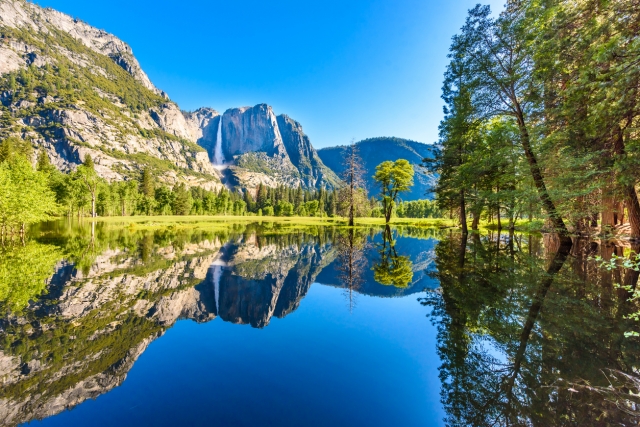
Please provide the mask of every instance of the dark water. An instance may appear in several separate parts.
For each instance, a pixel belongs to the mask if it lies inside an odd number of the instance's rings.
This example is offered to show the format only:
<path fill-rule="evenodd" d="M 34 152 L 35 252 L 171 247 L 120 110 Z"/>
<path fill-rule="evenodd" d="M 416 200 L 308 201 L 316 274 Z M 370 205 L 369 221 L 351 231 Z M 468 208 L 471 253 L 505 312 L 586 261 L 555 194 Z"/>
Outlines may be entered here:
<path fill-rule="evenodd" d="M 622 255 L 634 249 L 576 240 L 571 248 L 561 246 L 550 236 L 491 234 L 464 236 L 450 232 L 413 228 L 348 230 L 323 227 L 293 229 L 271 224 L 234 225 L 220 230 L 145 230 L 59 223 L 35 228 L 27 245 L 4 250 L 0 267 L 0 380 L 0 425 L 118 426 L 201 425 L 240 426 L 393 426 L 638 425 L 637 394 L 640 341 L 624 335 L 639 326 L 627 317 L 638 310 L 638 302 L 629 301 L 629 292 L 615 285 L 636 285 L 638 273 L 630 270 L 603 271 L 591 257 Z"/>

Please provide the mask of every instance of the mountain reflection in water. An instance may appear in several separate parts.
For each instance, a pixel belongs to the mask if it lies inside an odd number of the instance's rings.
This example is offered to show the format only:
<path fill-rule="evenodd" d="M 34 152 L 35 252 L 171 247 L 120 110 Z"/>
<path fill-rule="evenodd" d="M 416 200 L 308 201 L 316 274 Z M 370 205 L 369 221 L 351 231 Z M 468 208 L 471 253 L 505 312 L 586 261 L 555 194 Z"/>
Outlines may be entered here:
<path fill-rule="evenodd" d="M 422 366 L 437 366 L 440 378 L 426 388 L 440 388 L 441 402 L 429 401 L 444 414 L 432 419 L 414 419 L 416 425 L 484 426 L 489 425 L 638 425 L 635 391 L 640 347 L 638 338 L 625 338 L 623 333 L 637 326 L 626 317 L 638 309 L 636 302 L 628 302 L 629 294 L 614 284 L 636 286 L 639 274 L 631 270 L 601 271 L 591 257 L 599 255 L 606 259 L 626 249 L 601 242 L 575 240 L 570 248 L 561 246 L 551 237 L 494 233 L 464 236 L 451 232 L 413 228 L 344 229 L 328 227 L 289 229 L 270 223 L 231 226 L 220 230 L 159 230 L 111 229 L 104 225 L 54 223 L 41 226 L 27 246 L 4 250 L 2 264 L 0 339 L 0 426 L 11 426 L 35 420 L 46 419 L 106 393 L 122 384 L 139 356 L 181 318 L 203 323 L 219 318 L 225 322 L 260 329 L 297 311 L 314 283 L 342 289 L 345 313 L 369 310 L 371 298 L 413 296 L 413 304 L 422 311 L 420 325 L 435 330 L 437 359 L 421 361 Z M 290 398 L 296 384 L 281 383 L 282 399 Z M 393 380 L 401 385 L 411 381 L 422 387 L 420 377 Z M 383 348 L 390 344 L 364 329 Z M 354 342 L 353 367 L 358 365 L 358 347 Z M 334 345 L 329 336 L 324 351 L 330 352 Z M 367 306 L 358 308 L 358 298 L 366 298 Z M 307 425 L 327 425 L 320 420 L 308 421 Z M 417 334 L 412 337 L 417 342 L 426 339 Z"/>
<path fill-rule="evenodd" d="M 169 230 L 153 231 L 110 230 L 103 226 L 52 224 L 41 229 L 41 237 L 30 243 L 31 259 L 21 258 L 22 262 L 41 266 L 36 282 L 46 283 L 46 287 L 24 287 L 33 294 L 3 301 L 4 316 L 0 321 L 3 342 L 0 355 L 0 375 L 3 385 L 0 397 L 0 425 L 11 425 L 48 417 L 100 395 L 121 384 L 136 360 L 153 340 L 158 338 L 179 319 L 189 319 L 201 323 L 220 317 L 223 321 L 260 328 L 266 327 L 273 317 L 282 318 L 296 310 L 321 271 L 337 269 L 325 268 L 337 258 L 337 249 L 333 244 L 340 233 L 334 229 L 321 227 L 302 231 L 284 232 L 268 225 L 236 226 L 224 231 L 210 232 L 194 230 L 177 232 Z M 342 283 L 329 271 L 326 275 L 327 284 L 340 287 Z M 423 253 L 432 250 L 434 240 L 423 240 Z M 424 283 L 416 283 L 411 292 L 422 291 Z M 26 266 L 13 263 L 17 276 Z M 376 284 L 367 287 L 369 293 L 375 292 Z"/>

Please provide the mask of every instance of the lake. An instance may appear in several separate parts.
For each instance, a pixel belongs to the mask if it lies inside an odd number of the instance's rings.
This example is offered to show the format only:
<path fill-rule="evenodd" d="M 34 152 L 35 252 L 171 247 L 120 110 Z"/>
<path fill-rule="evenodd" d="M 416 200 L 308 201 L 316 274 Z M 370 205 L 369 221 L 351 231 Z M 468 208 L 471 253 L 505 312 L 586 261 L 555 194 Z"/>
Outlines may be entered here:
<path fill-rule="evenodd" d="M 336 426 L 637 425 L 640 340 L 624 334 L 638 329 L 638 323 L 628 317 L 640 309 L 623 285 L 635 286 L 639 274 L 630 269 L 603 270 L 592 257 L 628 254 L 633 248 L 603 242 L 575 240 L 571 248 L 560 246 L 553 237 L 491 231 L 463 236 L 453 231 L 413 227 L 349 229 L 323 226 L 291 227 L 276 223 L 235 224 L 209 229 L 122 227 L 106 224 L 56 222 L 33 228 L 29 242 L 4 248 L 0 266 L 0 379 L 0 426 L 28 425 L 59 426 L 201 426 Z"/>

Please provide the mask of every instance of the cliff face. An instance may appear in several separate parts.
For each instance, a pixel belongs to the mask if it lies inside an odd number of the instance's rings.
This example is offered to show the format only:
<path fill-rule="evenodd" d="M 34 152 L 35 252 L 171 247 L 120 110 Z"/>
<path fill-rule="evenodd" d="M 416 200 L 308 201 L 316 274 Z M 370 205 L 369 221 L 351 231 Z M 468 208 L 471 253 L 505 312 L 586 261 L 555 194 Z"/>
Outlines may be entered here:
<path fill-rule="evenodd" d="M 51 9 L 44 9 L 21 0 L 0 0 L 0 139 L 11 136 L 30 140 L 36 151 L 45 150 L 56 167 L 64 171 L 74 170 L 88 154 L 92 156 L 99 174 L 109 180 L 136 179 L 143 168 L 150 168 L 159 179 L 171 185 L 181 182 L 210 189 L 219 189 L 224 175 L 212 165 L 219 123 L 222 119 L 222 148 L 233 183 L 239 187 L 254 190 L 260 182 L 272 187 L 280 185 L 309 188 L 333 188 L 341 185 L 338 177 L 322 163 L 299 123 L 286 116 L 276 116 L 270 106 L 264 104 L 227 110 L 224 115 L 205 107 L 192 112 L 183 112 L 151 83 L 127 44 L 112 35 Z"/>
<path fill-rule="evenodd" d="M 376 166 L 385 161 L 394 161 L 402 158 L 407 160 L 413 165 L 415 173 L 414 184 L 410 192 L 402 194 L 402 200 L 432 199 L 431 189 L 437 178 L 421 167 L 422 159 L 433 157 L 432 149 L 430 145 L 404 139 L 391 137 L 381 137 L 364 140 L 356 143 L 365 170 L 364 177 L 367 190 L 370 195 L 377 195 L 380 191 L 373 179 Z M 318 150 L 318 155 L 327 166 L 340 176 L 344 170 L 343 161 L 347 153 L 347 146 L 338 146 L 325 148 Z"/>
<path fill-rule="evenodd" d="M 109 180 L 135 179 L 143 168 L 150 168 L 159 179 L 171 185 L 179 181 L 211 189 L 220 189 L 223 174 L 212 166 L 219 122 L 222 118 L 222 150 L 229 165 L 233 183 L 239 187 L 253 189 L 260 183 L 274 187 L 278 185 L 333 188 L 340 185 L 340 180 L 322 163 L 299 124 L 285 116 L 276 117 L 271 107 L 264 104 L 227 110 L 222 117 L 214 110 L 206 107 L 190 113 L 182 111 L 151 83 L 127 44 L 112 35 L 51 9 L 46 9 L 21 0 L 0 0 L 0 140 L 11 135 L 30 140 L 36 151 L 45 150 L 56 167 L 64 171 L 73 170 L 89 153 L 95 161 L 98 173 Z"/>
<path fill-rule="evenodd" d="M 205 151 L 194 142 L 203 131 L 198 120 L 188 120 L 169 98 L 154 86 L 141 68 L 128 45 L 114 36 L 51 9 L 44 9 L 22 0 L 0 0 L 0 139 L 11 136 L 30 140 L 36 152 L 45 150 L 56 167 L 64 171 L 73 170 L 89 153 L 95 161 L 98 173 L 109 180 L 136 178 L 143 168 L 150 168 L 160 180 L 172 184 L 179 181 L 212 189 L 221 188 L 219 174 L 212 166 Z"/>
<path fill-rule="evenodd" d="M 219 123 L 222 119 L 221 136 L 221 148 L 225 161 L 231 172 L 235 183 L 243 188 L 254 189 L 260 183 L 273 187 L 283 185 L 313 189 L 340 187 L 340 180 L 332 171 L 323 164 L 299 123 L 284 115 L 276 116 L 271 107 L 265 104 L 259 104 L 253 107 L 246 107 L 229 109 L 221 116 L 211 115 L 205 120 L 200 121 L 200 132 L 196 137 L 197 143 L 207 151 L 213 163 Z M 196 123 L 203 114 L 203 108 L 192 113 L 185 113 L 187 120 Z"/>

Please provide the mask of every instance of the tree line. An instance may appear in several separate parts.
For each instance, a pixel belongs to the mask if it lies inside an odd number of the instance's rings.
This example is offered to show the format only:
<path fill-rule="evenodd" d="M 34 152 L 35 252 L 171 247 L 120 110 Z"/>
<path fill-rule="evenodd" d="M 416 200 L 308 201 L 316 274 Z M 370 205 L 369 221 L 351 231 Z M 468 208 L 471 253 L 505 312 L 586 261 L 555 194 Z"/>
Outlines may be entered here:
<path fill-rule="evenodd" d="M 406 160 L 384 162 L 377 167 L 376 178 L 381 187 L 381 198 L 368 198 L 363 183 L 361 170 L 353 170 L 351 184 L 335 190 L 306 190 L 301 187 L 291 188 L 283 185 L 273 188 L 260 183 L 254 191 L 231 191 L 225 188 L 213 191 L 178 183 L 172 186 L 158 182 L 149 169 L 143 169 L 138 180 L 108 182 L 97 173 L 93 159 L 87 154 L 83 163 L 68 173 L 61 172 L 51 163 L 46 150 L 42 149 L 37 152 L 35 168 L 30 164 L 35 155 L 30 141 L 10 136 L 0 142 L 0 223 L 3 237 L 23 234 L 27 225 L 60 216 L 77 217 L 148 215 L 228 215 L 346 217 L 385 217 L 389 221 L 393 212 L 398 217 L 428 218 L 439 214 L 436 203 L 428 200 L 401 202 L 398 196 L 412 186 L 413 168 Z M 351 157 L 355 164 L 362 164 L 355 150 Z"/>
<path fill-rule="evenodd" d="M 505 218 L 511 229 L 518 218 L 544 217 L 547 227 L 567 239 L 570 233 L 589 233 L 600 225 L 602 231 L 629 221 L 632 238 L 640 239 L 640 207 L 636 191 L 639 176 L 637 170 L 640 151 L 638 127 L 640 78 L 639 7 L 634 0 L 586 1 L 551 0 L 542 2 L 509 0 L 503 11 L 494 19 L 488 6 L 477 6 L 471 10 L 459 34 L 453 37 L 443 88 L 445 117 L 440 126 L 439 150 L 434 160 L 424 162 L 440 176 L 436 191 L 440 209 L 457 213 L 464 232 L 468 230 L 467 219 L 471 218 L 471 229 L 477 229 L 480 218 Z"/>

